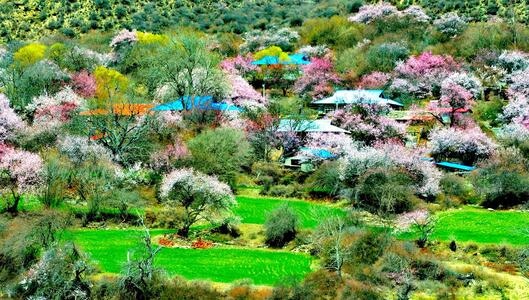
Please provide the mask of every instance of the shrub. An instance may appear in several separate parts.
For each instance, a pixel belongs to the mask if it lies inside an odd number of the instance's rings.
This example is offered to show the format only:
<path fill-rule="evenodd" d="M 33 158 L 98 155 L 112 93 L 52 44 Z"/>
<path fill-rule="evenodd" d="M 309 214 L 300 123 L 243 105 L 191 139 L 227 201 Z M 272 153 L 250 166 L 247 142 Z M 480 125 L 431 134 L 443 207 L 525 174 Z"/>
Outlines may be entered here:
<path fill-rule="evenodd" d="M 498 207 L 505 208 L 525 203 L 527 203 L 529 196 L 529 162 L 523 158 L 519 151 L 514 148 L 510 148 L 501 151 L 492 159 L 483 164 L 475 175 L 474 180 L 476 186 L 479 194 L 483 197 L 482 205 L 487 207 L 498 208 Z"/>
<path fill-rule="evenodd" d="M 459 200 L 464 204 L 472 204 L 475 196 L 473 192 L 473 187 L 469 181 L 465 178 L 454 174 L 448 173 L 441 179 L 440 183 L 441 189 L 446 196 L 450 197 L 454 197 Z"/>
<path fill-rule="evenodd" d="M 266 242 L 269 245 L 273 247 L 282 247 L 286 244 L 294 239 L 296 235 L 298 222 L 298 217 L 294 211 L 287 205 L 282 205 L 273 211 L 268 215 L 264 225 Z"/>
<path fill-rule="evenodd" d="M 128 86 L 129 82 L 127 77 L 115 70 L 111 69 L 102 66 L 98 66 L 94 71 L 93 75 L 95 79 L 96 85 L 96 89 L 95 93 L 96 97 L 100 100 L 115 100 L 114 97 L 124 94 Z"/>
<path fill-rule="evenodd" d="M 338 196 L 341 187 L 339 167 L 338 163 L 334 162 L 326 162 L 320 166 L 317 170 L 308 177 L 305 183 L 306 187 L 309 191 L 310 195 L 317 198 L 326 197 L 334 197 Z"/>
<path fill-rule="evenodd" d="M 468 25 L 466 21 L 455 12 L 451 12 L 443 15 L 438 19 L 434 21 L 434 25 L 438 31 L 444 34 L 449 37 L 453 37 L 461 33 L 466 29 Z"/>

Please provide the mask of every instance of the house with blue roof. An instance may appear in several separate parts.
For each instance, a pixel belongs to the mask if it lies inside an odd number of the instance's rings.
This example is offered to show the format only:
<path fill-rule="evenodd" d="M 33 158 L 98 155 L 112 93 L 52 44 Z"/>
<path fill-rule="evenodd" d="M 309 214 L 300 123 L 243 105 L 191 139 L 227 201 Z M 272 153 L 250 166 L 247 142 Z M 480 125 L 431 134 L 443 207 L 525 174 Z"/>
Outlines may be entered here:
<path fill-rule="evenodd" d="M 383 90 L 340 90 L 335 92 L 332 96 L 319 100 L 312 102 L 312 105 L 317 107 L 321 112 L 325 113 L 336 110 L 347 105 L 356 104 L 375 104 L 388 105 L 394 108 L 399 108 L 404 107 L 402 103 L 389 99 L 387 99 L 382 97 Z"/>
<path fill-rule="evenodd" d="M 241 112 L 242 109 L 234 105 L 223 102 L 214 102 L 213 96 L 183 96 L 176 100 L 171 102 L 158 105 L 151 109 L 154 111 L 180 111 L 196 109 L 202 110 L 225 111 Z"/>
<path fill-rule="evenodd" d="M 322 161 L 327 160 L 335 159 L 337 156 L 333 154 L 333 153 L 326 149 L 302 147 L 301 149 L 301 153 L 294 156 L 286 158 L 283 165 L 289 168 L 298 168 L 303 172 L 309 172 L 314 171 L 315 168 L 314 159 Z"/>

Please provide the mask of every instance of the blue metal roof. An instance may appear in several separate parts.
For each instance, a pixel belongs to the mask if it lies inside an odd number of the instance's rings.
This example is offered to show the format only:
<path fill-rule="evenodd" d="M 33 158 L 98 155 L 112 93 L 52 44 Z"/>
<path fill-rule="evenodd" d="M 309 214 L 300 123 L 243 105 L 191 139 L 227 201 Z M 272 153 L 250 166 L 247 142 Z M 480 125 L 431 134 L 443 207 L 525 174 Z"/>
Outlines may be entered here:
<path fill-rule="evenodd" d="M 306 65 L 310 63 L 309 59 L 303 54 L 299 53 L 295 53 L 297 54 L 293 54 L 289 55 L 289 59 L 287 60 L 281 61 L 278 56 L 266 56 L 258 60 L 252 62 L 252 64 L 257 65 L 275 65 L 279 64 L 288 65 Z"/>
<path fill-rule="evenodd" d="M 337 157 L 333 153 L 325 149 L 315 148 L 302 147 L 300 150 L 307 152 L 314 156 L 324 159 L 331 159 Z"/>
<path fill-rule="evenodd" d="M 180 111 L 193 109 L 193 108 L 205 110 L 228 111 L 242 111 L 242 109 L 234 105 L 228 104 L 223 102 L 219 103 L 213 102 L 213 96 L 184 96 L 172 102 L 159 105 L 153 108 L 152 110 L 157 111 Z"/>
<path fill-rule="evenodd" d="M 442 167 L 444 167 L 459 170 L 463 171 L 467 171 L 469 172 L 475 170 L 476 168 L 472 166 L 469 166 L 456 163 L 448 162 L 440 162 L 435 164 Z"/>

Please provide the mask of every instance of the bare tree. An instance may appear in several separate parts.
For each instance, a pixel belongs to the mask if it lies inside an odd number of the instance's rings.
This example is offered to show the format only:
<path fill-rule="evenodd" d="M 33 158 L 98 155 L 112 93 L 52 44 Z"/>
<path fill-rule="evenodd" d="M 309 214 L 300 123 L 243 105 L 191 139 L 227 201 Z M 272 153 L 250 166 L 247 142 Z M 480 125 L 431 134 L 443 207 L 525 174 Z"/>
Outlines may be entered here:
<path fill-rule="evenodd" d="M 325 267 L 330 270 L 335 271 L 340 278 L 342 277 L 342 268 L 346 262 L 350 259 L 351 255 L 350 247 L 346 242 L 346 237 L 357 229 L 347 222 L 343 217 L 333 216 L 325 219 L 321 222 L 313 236 L 313 241 L 325 262 Z"/>
<path fill-rule="evenodd" d="M 159 275 L 160 270 L 154 267 L 154 262 L 155 258 L 162 248 L 161 246 L 156 247 L 152 244 L 150 232 L 144 223 L 143 217 L 138 214 L 138 218 L 144 231 L 142 238 L 144 249 L 142 256 L 136 259 L 131 259 L 131 255 L 130 250 L 127 254 L 127 265 L 125 273 L 120 282 L 120 287 L 125 297 L 133 299 L 150 299 L 154 297 L 153 292 L 151 289 L 156 276 Z"/>

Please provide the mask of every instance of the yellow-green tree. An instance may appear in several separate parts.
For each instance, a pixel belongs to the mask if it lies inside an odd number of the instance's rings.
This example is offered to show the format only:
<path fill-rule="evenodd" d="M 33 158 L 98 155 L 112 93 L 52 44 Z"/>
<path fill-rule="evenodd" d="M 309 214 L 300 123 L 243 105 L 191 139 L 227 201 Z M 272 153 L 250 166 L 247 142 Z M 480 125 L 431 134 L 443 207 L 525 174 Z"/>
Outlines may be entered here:
<path fill-rule="evenodd" d="M 273 46 L 266 48 L 255 53 L 254 56 L 255 59 L 258 60 L 262 58 L 267 56 L 278 57 L 280 61 L 287 61 L 290 59 L 287 53 L 283 51 L 280 47 L 276 46 Z"/>
<path fill-rule="evenodd" d="M 115 70 L 107 68 L 103 66 L 98 66 L 94 71 L 94 75 L 96 82 L 97 87 L 96 90 L 96 97 L 101 103 L 106 100 L 110 100 L 114 102 L 120 98 L 126 91 L 129 85 L 129 81 L 127 77 L 119 72 Z"/>
<path fill-rule="evenodd" d="M 43 59 L 45 55 L 47 47 L 45 45 L 38 43 L 32 43 L 22 47 L 14 53 L 14 61 L 22 67 L 26 67 L 35 63 Z"/>

